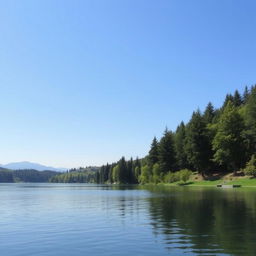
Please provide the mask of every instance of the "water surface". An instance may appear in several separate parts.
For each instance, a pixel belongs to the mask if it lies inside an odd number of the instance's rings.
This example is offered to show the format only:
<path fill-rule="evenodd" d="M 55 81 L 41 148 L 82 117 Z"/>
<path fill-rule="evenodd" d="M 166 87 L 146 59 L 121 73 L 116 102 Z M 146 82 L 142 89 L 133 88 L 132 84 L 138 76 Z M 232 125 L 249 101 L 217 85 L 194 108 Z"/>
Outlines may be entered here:
<path fill-rule="evenodd" d="M 21 256 L 38 255 L 50 256 L 63 255 L 75 256 L 86 255 L 148 255 L 204 255 L 256 255 L 256 189 L 222 189 L 212 188 L 170 187 L 108 186 L 76 184 L 0 184 L 0 251 L 2 256 L 17 255 Z"/>

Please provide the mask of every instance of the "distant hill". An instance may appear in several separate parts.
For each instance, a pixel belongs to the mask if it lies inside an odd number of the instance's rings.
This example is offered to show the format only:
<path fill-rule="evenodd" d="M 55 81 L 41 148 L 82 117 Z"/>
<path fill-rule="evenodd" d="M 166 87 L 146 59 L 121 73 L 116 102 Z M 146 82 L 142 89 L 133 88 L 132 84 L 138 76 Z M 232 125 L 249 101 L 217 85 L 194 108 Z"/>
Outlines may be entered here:
<path fill-rule="evenodd" d="M 0 183 L 5 183 L 24 182 L 47 182 L 52 178 L 57 175 L 63 174 L 63 173 L 50 170 L 41 171 L 30 169 L 24 169 L 12 170 L 0 167 Z"/>
<path fill-rule="evenodd" d="M 65 171 L 68 169 L 64 168 L 58 168 L 46 166 L 37 163 L 33 163 L 26 161 L 22 161 L 24 162 L 19 162 L 11 163 L 3 165 L 0 165 L 0 167 L 13 170 L 30 169 L 41 171 L 49 170 L 50 171 L 57 171 L 57 172 L 61 171 Z"/>

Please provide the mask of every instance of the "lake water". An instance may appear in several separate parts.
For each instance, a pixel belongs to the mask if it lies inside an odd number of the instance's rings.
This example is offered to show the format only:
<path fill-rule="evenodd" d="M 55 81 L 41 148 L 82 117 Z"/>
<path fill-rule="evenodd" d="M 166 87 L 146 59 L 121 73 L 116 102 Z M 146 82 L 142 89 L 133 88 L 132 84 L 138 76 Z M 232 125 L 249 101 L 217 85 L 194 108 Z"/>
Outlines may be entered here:
<path fill-rule="evenodd" d="M 256 255 L 256 189 L 230 189 L 179 187 L 102 186 L 77 184 L 29 184 L 0 184 L 0 256 L 20 255 L 29 256 L 48 256 L 67 255 L 72 256 L 89 255 L 100 256 L 143 255 L 190 255 Z"/>

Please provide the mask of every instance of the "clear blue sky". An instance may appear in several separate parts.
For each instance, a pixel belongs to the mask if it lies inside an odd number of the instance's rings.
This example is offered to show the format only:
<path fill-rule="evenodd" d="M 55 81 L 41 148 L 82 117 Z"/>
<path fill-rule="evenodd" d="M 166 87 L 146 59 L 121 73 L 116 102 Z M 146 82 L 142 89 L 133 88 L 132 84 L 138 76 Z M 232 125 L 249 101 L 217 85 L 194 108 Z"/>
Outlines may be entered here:
<path fill-rule="evenodd" d="M 244 86 L 256 83 L 256 2 L 243 0 L 196 1 L 148 0 L 80 0 L 64 0 L 19 1 L 0 1 L 0 116 L 1 120 L 0 137 L 0 163 L 26 160 L 54 166 L 72 167 L 101 164 L 118 160 L 121 156 L 130 157 L 142 157 L 147 153 L 153 136 L 160 137 L 166 126 L 174 130 L 181 120 L 188 121 L 193 110 L 199 108 L 203 110 L 208 102 L 212 101 L 215 106 L 220 106 L 226 93 L 232 92 L 236 89 L 242 90 Z"/>

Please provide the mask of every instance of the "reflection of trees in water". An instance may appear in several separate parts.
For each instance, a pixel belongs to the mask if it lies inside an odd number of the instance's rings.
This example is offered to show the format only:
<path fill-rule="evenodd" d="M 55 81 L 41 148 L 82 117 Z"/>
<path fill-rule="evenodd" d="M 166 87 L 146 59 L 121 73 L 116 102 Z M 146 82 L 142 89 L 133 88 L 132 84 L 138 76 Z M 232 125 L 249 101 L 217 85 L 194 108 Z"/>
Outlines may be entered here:
<path fill-rule="evenodd" d="M 141 210 L 145 210 L 147 208 L 146 203 L 143 199 L 142 196 L 145 192 L 138 190 L 138 186 L 134 185 L 135 186 L 127 185 L 108 185 L 104 186 L 101 186 L 101 189 L 109 191 L 110 194 L 103 194 L 103 197 L 101 201 L 101 206 L 103 206 L 102 210 L 106 210 L 119 217 L 120 217 L 124 224 L 128 218 L 133 219 L 133 218 L 141 216 L 140 214 Z"/>
<path fill-rule="evenodd" d="M 226 191 L 211 189 L 200 189 L 184 188 L 180 189 L 174 188 L 155 188 L 150 189 L 155 196 L 149 198 L 149 210 L 152 222 L 153 232 L 157 234 L 163 234 L 167 249 L 176 248 L 192 251 L 197 254 L 201 254 L 209 253 L 209 255 L 215 255 L 218 253 L 225 253 L 235 255 L 256 255 L 256 217 L 255 213 L 256 199 L 256 192 L 251 191 L 235 190 Z"/>

